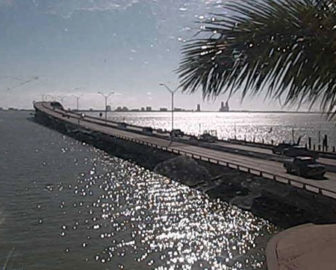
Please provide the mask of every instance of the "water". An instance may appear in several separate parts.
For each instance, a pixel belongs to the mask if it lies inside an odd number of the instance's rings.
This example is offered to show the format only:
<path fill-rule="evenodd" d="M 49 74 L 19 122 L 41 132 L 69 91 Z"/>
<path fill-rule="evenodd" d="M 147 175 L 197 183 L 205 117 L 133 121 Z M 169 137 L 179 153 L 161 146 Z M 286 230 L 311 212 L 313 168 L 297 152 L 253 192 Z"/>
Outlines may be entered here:
<path fill-rule="evenodd" d="M 174 112 L 174 128 L 178 128 L 188 133 L 196 135 L 203 133 L 206 130 L 215 130 L 219 138 L 227 139 L 236 137 L 240 139 L 254 140 L 261 143 L 262 139 L 269 144 L 273 140 L 274 142 L 291 141 L 293 137 L 293 129 L 295 141 L 302 135 L 302 143 L 308 142 L 308 137 L 312 137 L 312 143 L 318 145 L 319 141 L 319 132 L 321 142 L 325 133 L 329 136 L 329 146 L 336 146 L 336 126 L 334 121 L 327 121 L 324 115 L 312 113 L 240 113 L 192 112 Z M 143 126 L 150 126 L 170 130 L 171 128 L 171 112 L 109 112 L 108 118 L 118 121 L 125 121 L 132 124 Z M 88 113 L 97 116 L 97 113 Z"/>
<path fill-rule="evenodd" d="M 107 154 L 102 151 L 74 140 L 28 120 L 29 114 L 22 112 L 0 112 L 1 134 L 0 155 L 0 267 L 7 265 L 8 269 L 265 269 L 264 248 L 269 238 L 276 232 L 276 228 L 265 220 L 256 217 L 250 213 L 222 202 L 210 200 L 207 196 L 169 179 Z"/>

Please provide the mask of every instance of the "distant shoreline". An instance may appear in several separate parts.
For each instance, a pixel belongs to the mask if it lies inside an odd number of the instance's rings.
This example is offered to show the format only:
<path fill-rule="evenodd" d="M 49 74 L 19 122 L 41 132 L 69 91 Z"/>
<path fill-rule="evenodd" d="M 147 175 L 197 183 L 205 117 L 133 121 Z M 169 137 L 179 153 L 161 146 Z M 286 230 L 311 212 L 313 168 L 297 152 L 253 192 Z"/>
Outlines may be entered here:
<path fill-rule="evenodd" d="M 182 111 L 178 110 L 180 111 L 174 111 L 174 113 L 217 113 L 221 114 L 236 113 L 265 113 L 286 114 L 325 114 L 324 112 L 304 111 L 265 111 L 243 110 L 233 110 L 228 112 L 210 111 L 196 111 L 188 110 Z M 128 111 L 108 111 L 108 113 L 154 113 L 152 112 L 159 113 L 171 113 L 171 111 L 162 111 L 158 110 L 144 111 L 138 110 L 134 111 L 130 110 Z M 25 111 L 32 112 L 35 110 L 31 109 L 2 109 L 0 112 L 14 112 Z M 88 113 L 103 113 L 106 111 L 104 110 L 89 110 L 85 109 L 87 110 L 79 110 L 79 112 Z M 77 110 L 72 110 L 75 111 Z"/>
<path fill-rule="evenodd" d="M 239 110 L 235 110 L 227 112 L 211 111 L 199 111 L 201 112 L 195 111 L 186 110 L 184 111 L 174 111 L 174 113 L 217 113 L 221 114 L 236 113 L 280 113 L 286 114 L 284 113 L 299 114 L 325 114 L 322 112 L 297 111 L 257 111 Z M 160 113 L 171 113 L 171 111 L 161 111 L 157 110 L 147 111 L 134 111 L 131 110 L 127 111 L 108 111 L 108 113 L 153 113 L 151 112 Z M 106 112 L 103 110 L 80 110 L 80 112 L 102 112 Z"/>

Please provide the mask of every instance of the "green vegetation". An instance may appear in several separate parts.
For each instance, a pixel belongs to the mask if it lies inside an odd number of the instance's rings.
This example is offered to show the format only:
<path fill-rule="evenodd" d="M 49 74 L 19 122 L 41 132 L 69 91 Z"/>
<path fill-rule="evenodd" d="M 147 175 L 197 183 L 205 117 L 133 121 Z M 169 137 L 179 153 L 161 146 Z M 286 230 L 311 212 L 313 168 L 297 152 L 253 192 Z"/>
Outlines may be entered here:
<path fill-rule="evenodd" d="M 212 14 L 212 18 L 201 22 L 201 27 L 196 39 L 189 41 L 182 50 L 183 57 L 178 70 L 183 91 L 193 92 L 200 88 L 205 97 L 217 96 L 221 93 L 231 93 L 240 92 L 243 98 L 248 94 L 256 95 L 265 89 L 266 97 L 283 100 L 285 105 L 289 105 L 307 103 L 311 105 L 316 104 L 331 117 L 336 115 L 336 0 L 246 0 L 244 1 L 235 1 L 224 6 L 222 14 Z"/>

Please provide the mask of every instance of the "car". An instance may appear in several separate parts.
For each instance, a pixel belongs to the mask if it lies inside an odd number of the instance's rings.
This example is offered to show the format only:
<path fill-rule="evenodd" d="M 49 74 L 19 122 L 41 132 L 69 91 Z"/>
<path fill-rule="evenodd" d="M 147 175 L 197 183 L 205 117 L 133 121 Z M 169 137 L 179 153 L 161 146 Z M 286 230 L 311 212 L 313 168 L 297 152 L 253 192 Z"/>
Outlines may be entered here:
<path fill-rule="evenodd" d="M 316 152 L 311 151 L 306 148 L 307 147 L 301 146 L 291 146 L 293 147 L 285 148 L 283 151 L 283 155 L 290 157 L 303 156 L 308 156 L 313 158 L 316 159 L 319 157 L 318 153 Z"/>
<path fill-rule="evenodd" d="M 126 129 L 127 127 L 127 123 L 123 122 L 118 122 L 117 125 L 119 128 Z"/>
<path fill-rule="evenodd" d="M 299 176 L 313 178 L 322 178 L 324 175 L 326 171 L 325 166 L 319 163 L 317 163 L 315 159 L 309 156 L 299 156 L 289 160 L 288 160 L 284 162 L 284 166 L 287 172 L 288 173 L 295 174 Z"/>
<path fill-rule="evenodd" d="M 295 146 L 295 145 L 288 143 L 282 143 L 278 144 L 279 145 L 273 147 L 272 151 L 274 154 L 278 154 L 282 155 L 285 149 L 291 148 L 291 147 Z"/>
<path fill-rule="evenodd" d="M 217 137 L 207 133 L 205 133 L 199 136 L 199 141 L 213 143 L 217 141 L 218 139 Z"/>
<path fill-rule="evenodd" d="M 153 132 L 153 128 L 151 127 L 143 127 L 142 129 L 143 133 L 148 134 L 152 134 Z"/>
<path fill-rule="evenodd" d="M 174 130 L 170 131 L 170 136 L 173 137 L 180 137 L 184 136 L 184 132 L 179 129 L 172 129 Z"/>

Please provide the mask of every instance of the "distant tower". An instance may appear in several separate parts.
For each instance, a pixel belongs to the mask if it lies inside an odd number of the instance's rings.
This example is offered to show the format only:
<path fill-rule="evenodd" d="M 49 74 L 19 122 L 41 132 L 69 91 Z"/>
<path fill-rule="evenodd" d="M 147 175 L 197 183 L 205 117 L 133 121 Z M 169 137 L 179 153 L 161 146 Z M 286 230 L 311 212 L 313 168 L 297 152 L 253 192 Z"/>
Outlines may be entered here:
<path fill-rule="evenodd" d="M 219 110 L 221 112 L 229 112 L 229 110 L 230 110 L 228 101 L 226 101 L 224 106 L 224 102 L 221 102 L 221 106 Z"/>
<path fill-rule="evenodd" d="M 225 104 L 226 110 L 228 113 L 230 110 L 228 101 L 227 100 Z"/>
<path fill-rule="evenodd" d="M 197 104 L 197 108 L 196 111 L 198 112 L 202 111 L 201 110 L 200 104 Z"/>

